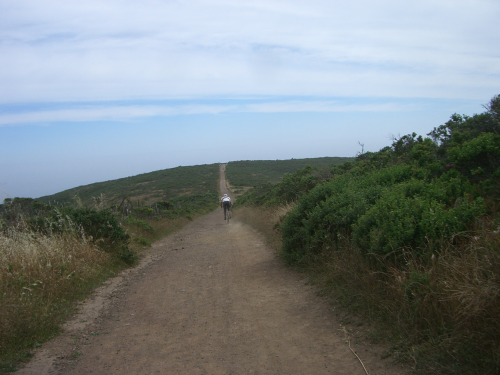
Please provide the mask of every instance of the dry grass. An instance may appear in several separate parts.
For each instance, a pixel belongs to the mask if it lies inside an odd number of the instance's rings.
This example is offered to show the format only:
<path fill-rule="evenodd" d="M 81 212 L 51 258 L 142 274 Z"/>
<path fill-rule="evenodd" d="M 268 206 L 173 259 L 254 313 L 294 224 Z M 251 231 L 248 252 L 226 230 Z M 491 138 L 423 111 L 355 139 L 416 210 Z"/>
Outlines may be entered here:
<path fill-rule="evenodd" d="M 105 272 L 111 261 L 110 256 L 71 233 L 59 235 L 40 235 L 19 227 L 6 229 L 0 236 L 0 354 L 0 362 L 16 361 L 26 352 L 56 333 L 60 322 L 68 313 L 71 308 L 72 302 L 76 300 L 104 277 Z"/>
<path fill-rule="evenodd" d="M 295 206 L 292 204 L 285 206 L 278 206 L 265 208 L 259 207 L 260 208 L 248 206 L 239 208 L 235 210 L 238 219 L 245 223 L 250 225 L 259 231 L 265 236 L 270 247 L 279 252 L 282 242 L 279 230 L 279 224 L 286 213 L 290 211 Z"/>
<path fill-rule="evenodd" d="M 371 263 L 346 241 L 340 249 L 320 256 L 309 263 L 311 276 L 321 288 L 326 289 L 335 302 L 348 310 L 377 322 L 380 332 L 393 342 L 392 352 L 395 358 L 412 362 L 416 373 L 443 374 L 497 374 L 500 369 L 500 264 L 500 254 L 497 240 L 493 243 L 485 237 L 460 248 L 450 246 L 438 256 L 426 261 L 414 259 L 409 251 L 404 264 L 396 264 L 383 259 Z"/>
<path fill-rule="evenodd" d="M 41 234 L 30 231 L 25 223 L 20 222 L 17 227 L 0 228 L 0 373 L 13 370 L 18 362 L 28 358 L 32 350 L 57 333 L 61 325 L 74 310 L 75 302 L 82 299 L 103 281 L 125 267 L 124 263 L 108 253 L 101 251 L 84 237 L 66 217 L 58 221 L 58 233 Z M 146 230 L 137 225 L 125 225 L 132 238 L 147 240 L 131 242 L 130 247 L 140 252 L 144 245 L 164 237 L 186 225 L 190 220 L 186 218 L 175 219 L 145 220 L 152 226 L 153 230 Z M 105 201 L 101 198 L 98 204 Z M 50 233 L 50 225 L 46 228 Z"/>

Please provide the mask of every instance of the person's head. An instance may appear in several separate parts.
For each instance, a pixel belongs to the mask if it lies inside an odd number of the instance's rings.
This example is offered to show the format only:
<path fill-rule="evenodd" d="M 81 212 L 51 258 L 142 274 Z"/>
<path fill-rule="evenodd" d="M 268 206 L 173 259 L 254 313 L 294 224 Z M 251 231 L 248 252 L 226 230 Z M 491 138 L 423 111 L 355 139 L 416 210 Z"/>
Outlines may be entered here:
<path fill-rule="evenodd" d="M 225 194 L 224 193 L 224 197 L 227 197 L 229 195 Z"/>

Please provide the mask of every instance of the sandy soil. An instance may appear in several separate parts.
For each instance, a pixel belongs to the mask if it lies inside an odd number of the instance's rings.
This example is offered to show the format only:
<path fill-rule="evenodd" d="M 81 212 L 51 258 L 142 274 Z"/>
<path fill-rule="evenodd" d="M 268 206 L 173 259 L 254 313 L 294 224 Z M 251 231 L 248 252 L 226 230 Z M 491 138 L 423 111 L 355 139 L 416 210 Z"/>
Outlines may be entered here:
<path fill-rule="evenodd" d="M 17 374 L 366 374 L 361 363 L 349 348 L 340 325 L 336 321 L 330 305 L 319 297 L 300 275 L 284 267 L 265 243 L 264 238 L 250 227 L 239 222 L 236 213 L 228 225 L 223 219 L 222 210 L 218 209 L 210 214 L 195 220 L 182 230 L 156 243 L 137 267 L 126 271 L 96 291 L 94 295 L 81 305 L 79 314 L 66 324 L 63 334 L 42 347 L 31 362 Z M 381 348 L 365 345 L 354 346 L 369 374 L 402 374 L 401 370 L 380 359 Z M 226 192 L 225 180 L 221 179 L 221 191 Z"/>

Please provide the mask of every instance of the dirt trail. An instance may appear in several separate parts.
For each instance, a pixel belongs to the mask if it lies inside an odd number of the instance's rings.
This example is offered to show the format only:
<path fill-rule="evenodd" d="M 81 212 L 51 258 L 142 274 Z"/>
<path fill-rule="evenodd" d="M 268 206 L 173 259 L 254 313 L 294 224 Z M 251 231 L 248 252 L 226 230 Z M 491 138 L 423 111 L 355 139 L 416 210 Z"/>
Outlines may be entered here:
<path fill-rule="evenodd" d="M 300 275 L 284 267 L 266 245 L 264 239 L 250 227 L 239 222 L 236 213 L 229 225 L 225 223 L 220 209 L 196 220 L 182 230 L 156 243 L 139 266 L 122 274 L 102 288 L 82 306 L 80 314 L 67 324 L 63 335 L 45 345 L 35 358 L 20 374 L 307 374 L 365 374 L 363 367 L 348 347 L 332 313 L 332 307 L 317 296 Z M 370 374 L 397 374 L 401 372 L 381 361 L 373 350 L 357 349 Z M 224 179 L 221 179 L 221 192 L 228 192 Z"/>

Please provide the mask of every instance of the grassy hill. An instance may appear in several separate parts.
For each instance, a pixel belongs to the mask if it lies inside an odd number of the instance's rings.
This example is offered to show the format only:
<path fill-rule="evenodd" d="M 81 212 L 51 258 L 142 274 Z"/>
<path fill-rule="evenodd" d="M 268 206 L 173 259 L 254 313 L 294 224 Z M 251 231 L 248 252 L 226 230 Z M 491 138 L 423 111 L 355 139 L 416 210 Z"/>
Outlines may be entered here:
<path fill-rule="evenodd" d="M 38 201 L 46 204 L 55 202 L 59 205 L 66 205 L 75 203 L 75 197 L 79 197 L 84 205 L 94 205 L 94 198 L 100 198 L 103 193 L 105 206 L 118 205 L 126 196 L 132 202 L 140 201 L 143 206 L 159 201 L 167 201 L 187 196 L 205 194 L 213 194 L 218 192 L 218 164 L 201 165 L 171 168 L 142 174 L 134 176 L 76 187 L 51 195 L 38 198 Z M 279 182 L 286 173 L 292 173 L 308 165 L 324 167 L 334 164 L 340 164 L 353 158 L 333 157 L 281 160 L 236 161 L 228 163 L 226 170 L 228 180 L 234 186 L 252 186 L 269 182 L 274 183 Z"/>
<path fill-rule="evenodd" d="M 120 204 L 123 198 L 127 197 L 133 202 L 141 201 L 141 204 L 148 204 L 158 201 L 166 201 L 189 195 L 197 195 L 218 192 L 217 182 L 219 177 L 219 164 L 209 164 L 205 165 L 179 167 L 146 173 L 135 176 L 91 184 L 70 189 L 49 196 L 45 196 L 38 199 L 42 203 L 56 202 L 60 204 L 74 204 L 75 196 L 79 197 L 85 205 L 93 205 L 93 197 L 97 198 L 104 194 L 107 206 L 111 205 Z"/>
<path fill-rule="evenodd" d="M 229 162 L 226 168 L 226 178 L 232 186 L 256 186 L 265 183 L 276 183 L 280 182 L 285 174 L 294 172 L 308 165 L 320 167 L 328 167 L 337 164 L 341 164 L 345 162 L 354 160 L 354 158 L 342 157 L 323 157 L 319 158 L 294 159 L 286 160 L 265 160 L 243 161 Z"/>

